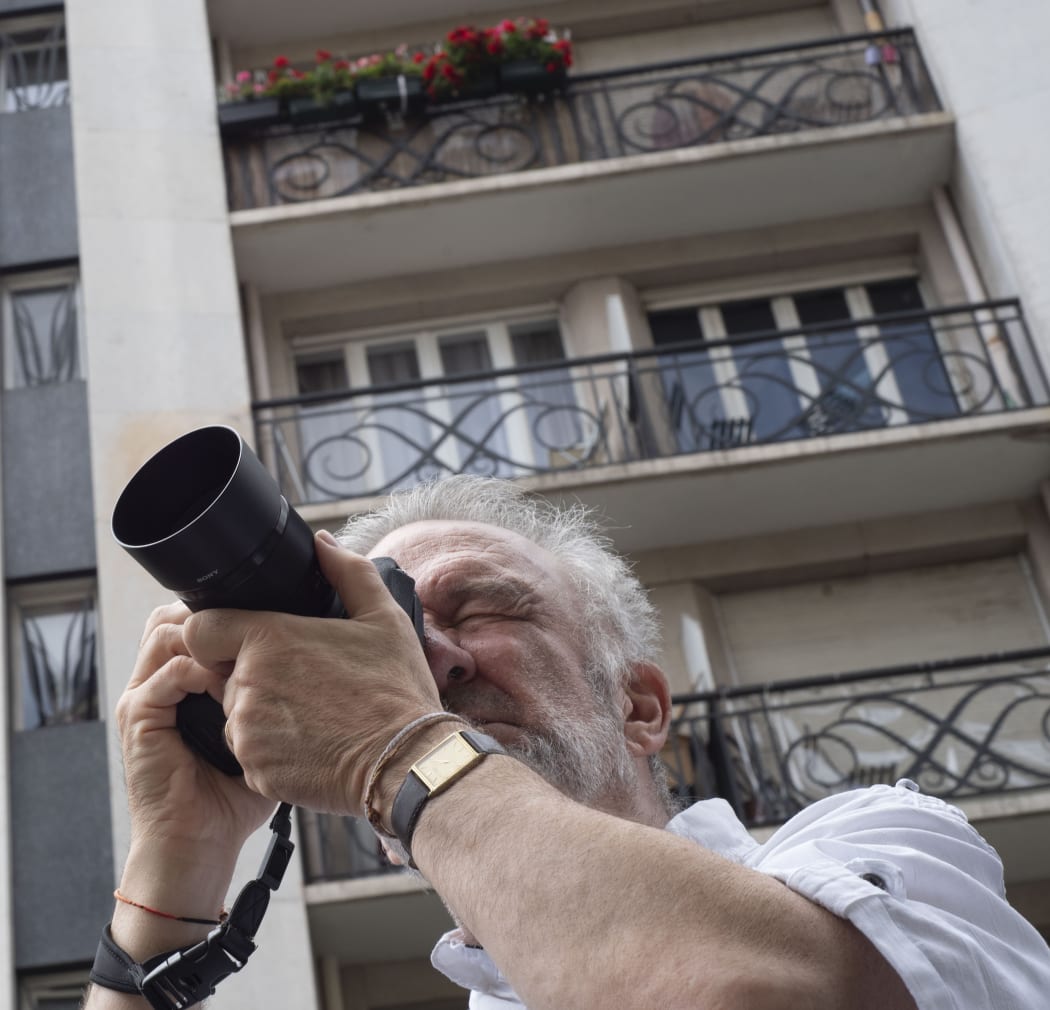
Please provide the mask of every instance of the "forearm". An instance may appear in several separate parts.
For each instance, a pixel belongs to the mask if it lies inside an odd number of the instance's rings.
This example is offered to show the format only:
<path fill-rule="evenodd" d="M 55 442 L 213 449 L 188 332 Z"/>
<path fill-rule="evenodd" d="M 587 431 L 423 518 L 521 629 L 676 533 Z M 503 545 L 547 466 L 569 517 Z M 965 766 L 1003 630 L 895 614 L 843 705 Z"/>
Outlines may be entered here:
<path fill-rule="evenodd" d="M 759 1010 L 785 1006 L 810 1010 L 848 1006 L 856 1010 L 912 1007 L 898 979 L 853 927 L 797 895 L 773 879 L 730 862 L 674 835 L 602 814 L 570 802 L 515 761 L 487 759 L 458 784 L 428 804 L 412 841 L 416 863 L 462 922 L 484 946 L 530 1008 L 682 1006 L 685 996 L 691 1005 Z"/>

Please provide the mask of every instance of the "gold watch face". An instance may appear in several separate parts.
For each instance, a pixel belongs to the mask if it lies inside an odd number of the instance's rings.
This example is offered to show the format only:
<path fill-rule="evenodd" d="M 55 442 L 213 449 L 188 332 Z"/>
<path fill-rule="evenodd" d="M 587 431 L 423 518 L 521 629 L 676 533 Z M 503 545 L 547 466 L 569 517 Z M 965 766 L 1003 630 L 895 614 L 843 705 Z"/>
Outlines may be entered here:
<path fill-rule="evenodd" d="M 413 765 L 413 771 L 425 785 L 431 794 L 449 784 L 484 756 L 474 749 L 459 733 L 455 733 L 438 745 L 421 759 Z"/>

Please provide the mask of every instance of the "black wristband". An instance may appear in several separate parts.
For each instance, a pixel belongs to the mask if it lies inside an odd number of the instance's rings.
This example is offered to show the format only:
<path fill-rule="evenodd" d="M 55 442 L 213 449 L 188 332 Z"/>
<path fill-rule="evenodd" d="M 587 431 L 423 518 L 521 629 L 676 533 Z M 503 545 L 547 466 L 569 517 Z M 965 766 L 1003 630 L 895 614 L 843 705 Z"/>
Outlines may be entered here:
<path fill-rule="evenodd" d="M 411 858 L 411 840 L 422 811 L 430 799 L 444 790 L 477 764 L 486 754 L 506 754 L 504 748 L 492 737 L 475 731 L 463 730 L 452 734 L 414 765 L 397 793 L 391 812 L 391 825 L 394 833 Z M 429 760 L 440 751 L 450 745 L 455 746 L 457 738 L 470 745 L 450 762 L 441 762 L 433 774 L 427 766 Z"/>
<path fill-rule="evenodd" d="M 112 940 L 111 924 L 107 924 L 103 931 L 89 978 L 92 983 L 124 993 L 141 995 L 142 968 Z"/>

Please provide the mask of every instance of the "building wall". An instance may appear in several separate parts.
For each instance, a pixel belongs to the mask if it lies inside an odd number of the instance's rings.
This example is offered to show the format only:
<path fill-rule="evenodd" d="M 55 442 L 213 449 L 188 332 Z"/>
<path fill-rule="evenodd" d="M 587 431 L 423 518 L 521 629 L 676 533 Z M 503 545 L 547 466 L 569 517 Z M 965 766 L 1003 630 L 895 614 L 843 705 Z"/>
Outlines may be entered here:
<path fill-rule="evenodd" d="M 940 94 L 956 119 L 957 157 L 951 192 L 991 297 L 1021 296 L 1046 360 L 1050 355 L 1050 293 L 1044 280 L 1050 271 L 1050 252 L 1045 237 L 1050 229 L 1050 203 L 1047 199 L 1043 168 L 1050 158 L 1050 135 L 1036 124 L 1043 122 L 1050 95 L 1050 80 L 1042 60 L 1025 57 L 1050 46 L 1050 8 L 1041 0 L 1017 0 L 1005 8 L 991 0 L 966 4 L 964 11 L 954 0 L 881 0 L 888 23 L 914 26 Z"/>
<path fill-rule="evenodd" d="M 102 710 L 110 714 L 132 668 L 142 628 L 151 608 L 169 597 L 116 546 L 108 527 L 114 501 L 131 474 L 164 443 L 194 427 L 217 422 L 232 424 L 251 437 L 247 372 L 215 114 L 215 89 L 205 4 L 143 5 L 135 0 L 73 0 L 66 7 L 73 95 L 73 136 L 89 380 L 88 395 L 103 664 Z M 213 1002 L 216 1007 L 254 1007 L 264 1004 L 313 1006 L 309 947 L 298 877 L 293 871 L 271 905 L 263 931 L 282 956 L 256 958 L 250 971 L 226 985 Z M 109 776 L 113 813 L 113 874 L 123 865 L 129 835 L 117 734 L 109 731 Z M 239 884 L 256 874 L 268 838 L 260 834 L 237 867 Z M 112 68 L 116 65 L 139 85 L 115 101 Z"/>

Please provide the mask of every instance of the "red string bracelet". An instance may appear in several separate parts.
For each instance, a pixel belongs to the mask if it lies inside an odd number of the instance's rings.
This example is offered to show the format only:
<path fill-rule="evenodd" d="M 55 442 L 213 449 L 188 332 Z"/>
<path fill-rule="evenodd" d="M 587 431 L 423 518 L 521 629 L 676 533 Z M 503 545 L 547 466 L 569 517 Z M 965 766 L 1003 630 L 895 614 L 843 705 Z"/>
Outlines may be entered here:
<path fill-rule="evenodd" d="M 154 915 L 167 919 L 191 924 L 219 926 L 229 916 L 225 909 L 221 910 L 218 919 L 205 919 L 179 916 L 155 909 L 127 898 L 118 889 L 113 892 L 114 898 L 123 903 L 137 908 Z"/>

